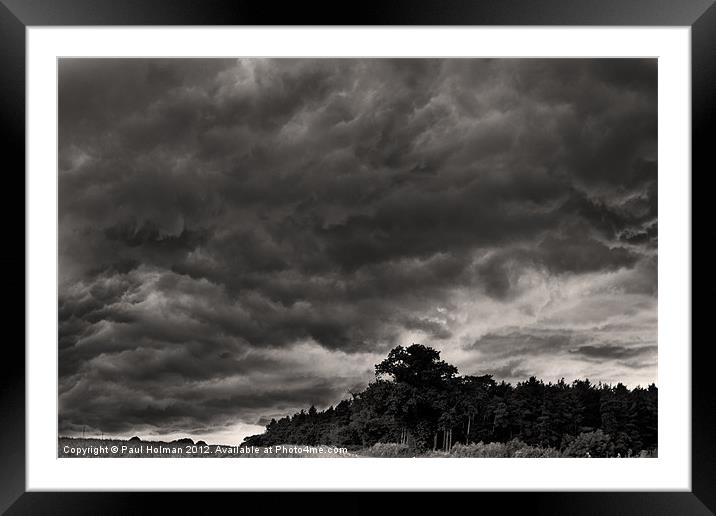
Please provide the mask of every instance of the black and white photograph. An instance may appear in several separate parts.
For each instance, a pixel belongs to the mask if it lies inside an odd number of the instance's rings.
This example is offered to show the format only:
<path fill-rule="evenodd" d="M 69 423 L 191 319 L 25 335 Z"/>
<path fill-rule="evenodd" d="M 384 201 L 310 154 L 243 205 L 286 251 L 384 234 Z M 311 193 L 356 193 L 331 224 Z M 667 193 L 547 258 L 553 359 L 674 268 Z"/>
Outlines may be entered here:
<path fill-rule="evenodd" d="M 658 458 L 658 308 L 657 58 L 58 58 L 58 227 L 57 456 L 64 458 L 563 458 Z"/>

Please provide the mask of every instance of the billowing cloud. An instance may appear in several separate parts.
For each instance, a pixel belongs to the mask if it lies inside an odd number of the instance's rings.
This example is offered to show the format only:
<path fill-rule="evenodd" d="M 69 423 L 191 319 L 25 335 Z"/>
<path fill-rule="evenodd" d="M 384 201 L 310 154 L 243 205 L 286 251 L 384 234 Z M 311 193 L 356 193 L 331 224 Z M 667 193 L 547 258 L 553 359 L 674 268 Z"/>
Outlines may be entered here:
<path fill-rule="evenodd" d="M 377 361 L 394 345 L 419 342 L 436 347 L 464 373 L 488 373 L 513 382 L 534 374 L 549 380 L 578 377 L 635 384 L 656 381 L 657 162 L 656 59 L 62 59 L 59 65 L 59 322 L 60 432 L 72 433 L 85 426 L 102 433 L 240 437 L 261 421 L 310 405 L 327 406 L 366 384 Z"/>

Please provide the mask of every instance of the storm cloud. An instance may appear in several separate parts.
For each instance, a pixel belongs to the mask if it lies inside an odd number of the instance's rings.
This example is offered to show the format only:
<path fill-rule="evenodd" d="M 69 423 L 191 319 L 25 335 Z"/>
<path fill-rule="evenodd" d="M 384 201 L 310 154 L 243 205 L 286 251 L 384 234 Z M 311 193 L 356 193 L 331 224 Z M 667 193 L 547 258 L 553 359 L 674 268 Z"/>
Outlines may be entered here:
<path fill-rule="evenodd" d="M 656 382 L 657 226 L 657 61 L 646 59 L 60 59 L 59 72 L 59 432 L 73 434 L 85 428 L 114 435 L 187 435 L 234 440 L 259 429 L 255 424 L 314 404 L 322 408 L 367 385 L 376 362 L 395 345 L 418 342 L 435 347 L 464 374 L 488 373 L 515 382 L 533 374 L 547 380 L 583 378 L 632 385 Z"/>

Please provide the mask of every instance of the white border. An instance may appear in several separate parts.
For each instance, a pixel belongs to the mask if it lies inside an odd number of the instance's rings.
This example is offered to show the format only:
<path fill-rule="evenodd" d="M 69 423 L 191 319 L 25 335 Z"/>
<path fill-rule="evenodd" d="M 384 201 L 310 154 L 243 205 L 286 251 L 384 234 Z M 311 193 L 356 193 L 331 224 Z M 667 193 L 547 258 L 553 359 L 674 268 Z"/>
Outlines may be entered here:
<path fill-rule="evenodd" d="M 30 27 L 27 33 L 27 356 L 27 490 L 216 490 L 309 489 L 583 490 L 690 490 L 691 416 L 690 317 L 690 28 L 679 28 L 267 28 L 59 28 Z M 60 56 L 328 56 L 582 57 L 643 56 L 659 58 L 659 357 L 659 458 L 638 460 L 610 459 L 266 459 L 57 459 L 56 421 L 57 351 L 57 237 L 56 58 Z"/>

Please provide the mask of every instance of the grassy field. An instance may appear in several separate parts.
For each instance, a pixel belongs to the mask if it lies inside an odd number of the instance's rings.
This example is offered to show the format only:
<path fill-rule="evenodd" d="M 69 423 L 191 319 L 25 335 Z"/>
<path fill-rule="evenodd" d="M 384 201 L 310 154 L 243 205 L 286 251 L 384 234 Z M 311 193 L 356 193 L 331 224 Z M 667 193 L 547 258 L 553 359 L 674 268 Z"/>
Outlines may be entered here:
<path fill-rule="evenodd" d="M 172 442 L 86 438 L 74 438 L 60 437 L 58 445 L 58 458 L 161 458 L 176 457 L 199 458 L 343 458 L 370 457 L 393 458 L 427 458 L 431 457 L 450 458 L 555 458 L 567 456 L 555 449 L 530 446 L 516 440 L 505 443 L 473 443 L 469 445 L 457 444 L 448 452 L 442 451 L 430 451 L 420 453 L 404 444 L 390 443 L 378 443 L 370 447 L 357 449 L 323 445 L 312 446 L 300 445 L 279 445 L 268 447 L 242 447 L 226 445 L 208 445 L 201 441 L 194 443 L 187 439 Z M 634 457 L 645 458 L 654 458 L 658 453 L 654 450 L 649 452 L 645 451 Z"/>

